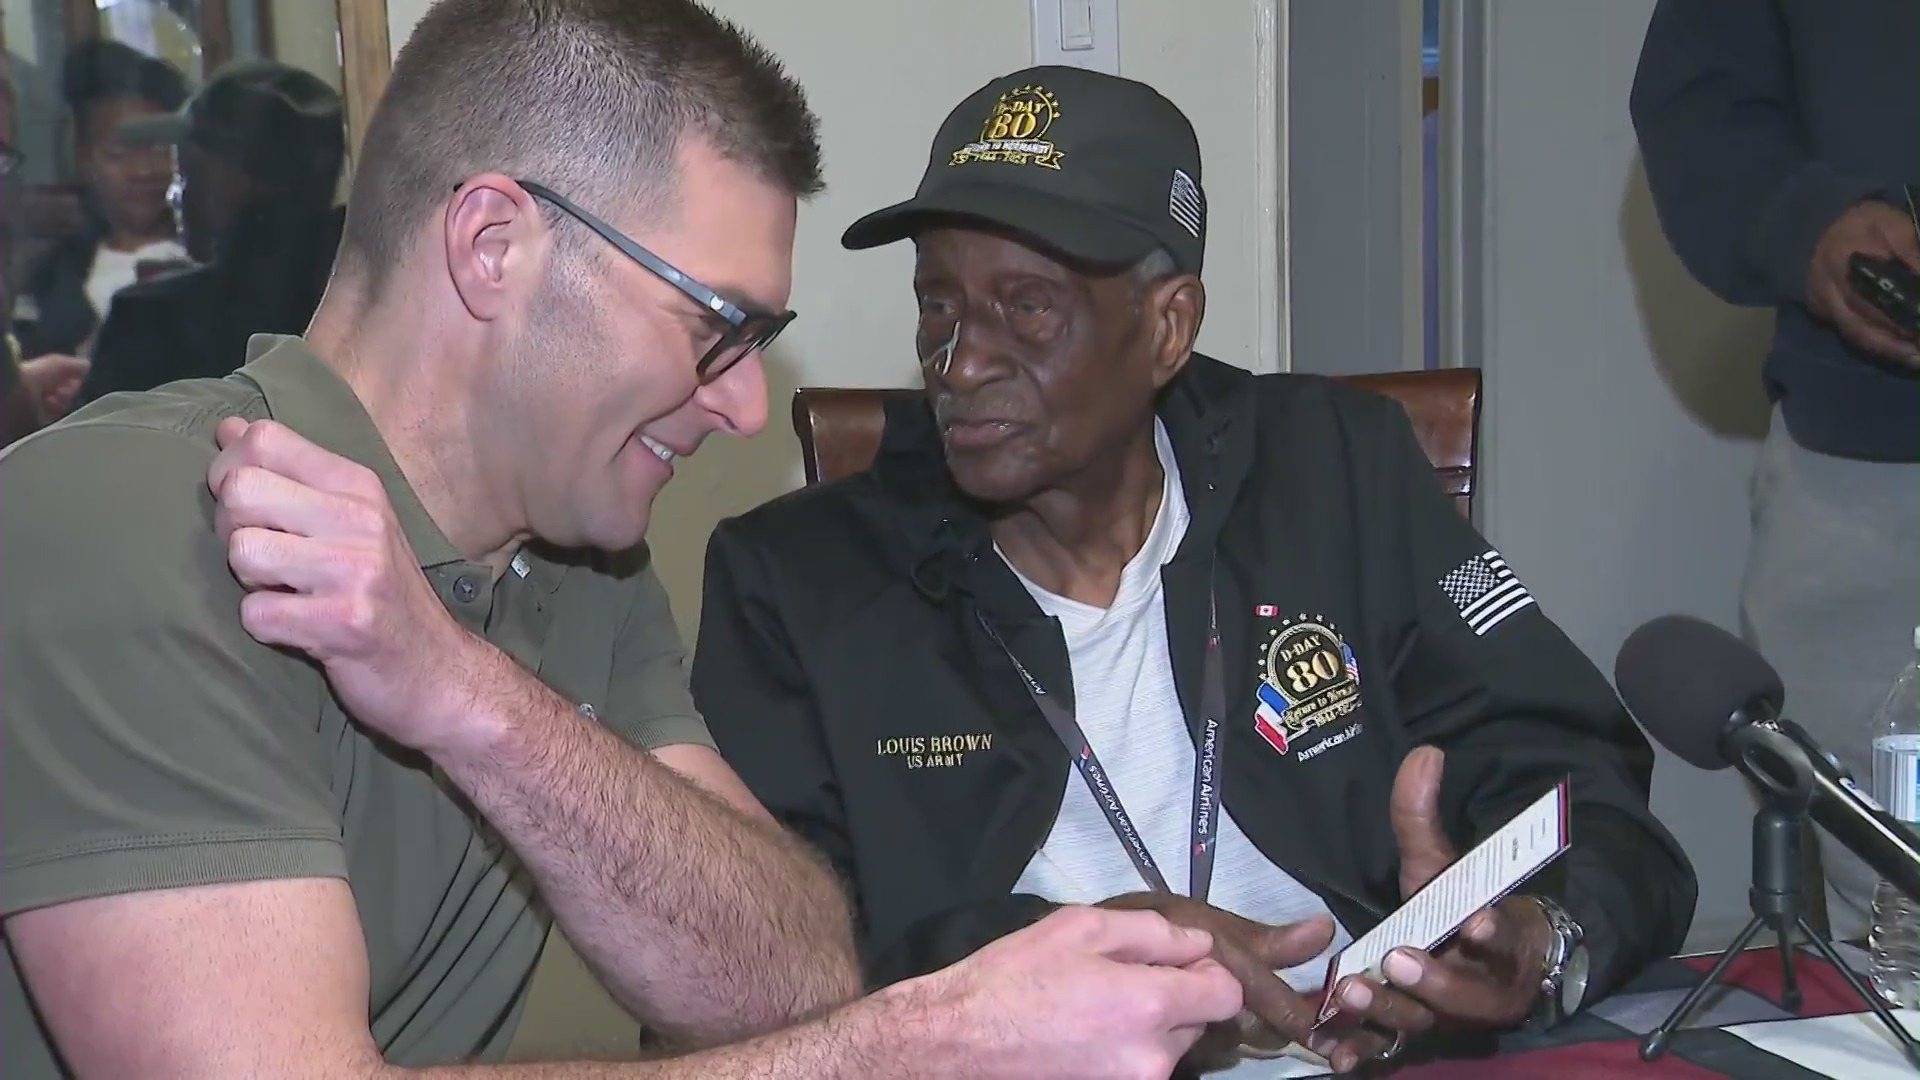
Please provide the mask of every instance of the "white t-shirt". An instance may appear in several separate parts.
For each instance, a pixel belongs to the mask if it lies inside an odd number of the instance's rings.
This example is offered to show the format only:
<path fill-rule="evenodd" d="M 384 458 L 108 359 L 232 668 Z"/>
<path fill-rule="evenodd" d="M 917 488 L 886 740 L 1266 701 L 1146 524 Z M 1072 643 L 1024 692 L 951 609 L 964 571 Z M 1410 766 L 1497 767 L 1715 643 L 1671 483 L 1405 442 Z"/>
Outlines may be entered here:
<path fill-rule="evenodd" d="M 1170 888 L 1185 893 L 1188 886 L 1192 788 L 1197 755 L 1176 693 L 1167 641 L 1162 567 L 1173 558 L 1188 527 L 1189 514 L 1176 464 L 1164 428 L 1156 421 L 1155 441 L 1165 476 L 1162 502 L 1148 537 L 1124 570 L 1114 603 L 1105 610 L 1054 594 L 1014 571 L 1045 613 L 1059 620 L 1068 650 L 1077 720 Z M 1076 769 L 1072 771 L 1053 829 L 1013 889 L 1064 903 L 1089 903 L 1148 888 Z M 1259 853 L 1223 805 L 1208 903 L 1250 919 L 1275 926 L 1330 911 L 1323 901 Z M 1327 953 L 1281 973 L 1296 990 L 1318 987 L 1324 976 Z M 1272 1063 L 1249 1061 L 1223 1075 L 1272 1071 Z M 1337 926 L 1332 950 L 1352 940 L 1345 927 Z"/>
<path fill-rule="evenodd" d="M 102 244 L 97 247 L 92 265 L 84 287 L 88 299 L 99 319 L 105 320 L 114 293 L 137 282 L 137 267 L 140 262 L 184 260 L 188 257 L 185 248 L 172 239 L 148 243 L 130 252 L 119 251 Z"/>

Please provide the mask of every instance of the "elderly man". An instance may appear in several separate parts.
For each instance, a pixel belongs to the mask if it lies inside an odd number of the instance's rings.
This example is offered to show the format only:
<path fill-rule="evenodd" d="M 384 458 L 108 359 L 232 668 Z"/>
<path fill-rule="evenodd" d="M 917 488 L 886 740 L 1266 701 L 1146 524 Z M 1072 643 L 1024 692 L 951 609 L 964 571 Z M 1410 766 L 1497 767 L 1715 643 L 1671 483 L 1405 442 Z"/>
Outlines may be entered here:
<path fill-rule="evenodd" d="M 1150 908 L 1214 934 L 1220 960 L 1242 978 L 1251 1017 L 1223 1039 L 1305 1040 L 1326 951 L 1369 929 L 1455 857 L 1561 778 L 1571 776 L 1574 846 L 1553 874 L 1475 917 L 1456 946 L 1395 956 L 1384 981 L 1343 985 L 1340 1000 L 1368 1025 L 1310 1041 L 1345 1070 L 1435 1026 L 1499 1029 L 1559 1017 L 1610 988 L 1683 939 L 1697 891 L 1688 862 L 1647 809 L 1651 752 L 1605 682 L 1439 491 L 1403 414 L 1389 402 L 1312 377 L 1254 376 L 1192 352 L 1206 302 L 1200 278 L 1206 218 L 1197 139 L 1179 109 L 1144 84 L 1078 70 L 1043 67 L 996 79 L 965 99 L 940 128 L 917 196 L 857 221 L 844 238 L 853 249 L 911 239 L 927 406 L 892 412 L 877 460 L 866 473 L 781 499 L 721 526 L 713 536 L 693 686 L 723 753 L 772 812 L 818 846 L 854 887 L 868 976 L 882 984 L 949 963 L 1064 902 Z"/>
<path fill-rule="evenodd" d="M 714 431 L 753 432 L 765 422 L 765 389 L 756 354 L 786 322 L 797 199 L 820 186 L 816 125 L 800 91 L 765 51 L 689 0 L 446 0 L 428 12 L 401 53 L 364 143 L 337 273 L 305 339 L 267 340 L 234 376 L 114 396 L 14 445 L 0 461 L 0 548 L 21 568 L 0 595 L 0 906 L 7 948 L 0 966 L 0 1031 L 8 1080 L 397 1078 L 727 1078 L 906 1080 L 938 1067 L 974 1077 L 1162 1077 L 1205 1025 L 1240 1009 L 1239 984 L 1209 959 L 1211 939 L 1152 914 L 1073 911 L 925 980 L 846 1005 L 859 983 L 844 901 L 825 867 L 773 822 L 717 755 L 687 693 L 679 640 L 660 583 L 641 561 L 608 554 L 637 548 L 674 462 Z M 727 1046 L 659 1062 L 496 1066 L 519 1016 L 551 913 L 622 1004 L 680 1044 Z"/>

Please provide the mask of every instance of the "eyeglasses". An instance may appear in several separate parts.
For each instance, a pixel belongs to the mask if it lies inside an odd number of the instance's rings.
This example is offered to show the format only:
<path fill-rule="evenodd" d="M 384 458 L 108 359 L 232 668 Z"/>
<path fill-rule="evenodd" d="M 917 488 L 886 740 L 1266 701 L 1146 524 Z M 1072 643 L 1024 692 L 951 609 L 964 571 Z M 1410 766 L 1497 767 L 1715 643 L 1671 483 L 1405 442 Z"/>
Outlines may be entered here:
<path fill-rule="evenodd" d="M 516 180 L 529 194 L 550 203 L 582 223 L 630 258 L 683 293 L 701 307 L 726 322 L 726 328 L 697 364 L 695 373 L 702 383 L 711 383 L 741 359 L 770 345 L 797 315 L 792 311 L 777 313 L 751 310 L 725 297 L 667 262 L 590 212 L 540 184 L 525 180 Z"/>

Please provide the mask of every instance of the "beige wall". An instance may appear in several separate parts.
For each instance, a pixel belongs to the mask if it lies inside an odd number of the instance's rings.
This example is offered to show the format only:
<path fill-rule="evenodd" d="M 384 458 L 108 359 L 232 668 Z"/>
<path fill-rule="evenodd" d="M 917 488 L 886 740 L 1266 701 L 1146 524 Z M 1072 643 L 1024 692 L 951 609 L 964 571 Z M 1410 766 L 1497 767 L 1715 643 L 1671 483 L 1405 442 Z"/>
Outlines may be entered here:
<path fill-rule="evenodd" d="M 337 90 L 341 87 L 341 79 L 337 13 L 334 4 L 309 0 L 271 0 L 270 21 L 272 34 L 271 55 L 281 61 L 311 72 Z"/>
<path fill-rule="evenodd" d="M 910 251 L 904 247 L 854 254 L 839 249 L 838 233 L 858 215 L 913 192 L 936 126 L 954 104 L 985 81 L 1031 63 L 1028 0 L 714 0 L 712 7 L 744 25 L 785 61 L 807 90 L 822 122 L 828 191 L 801 212 L 793 305 L 802 315 L 768 358 L 773 420 L 766 435 L 747 442 L 716 439 L 686 464 L 659 502 L 650 539 L 684 631 L 697 626 L 704 541 L 715 522 L 799 485 L 798 446 L 786 422 L 789 394 L 796 385 L 911 385 L 917 377 L 911 355 Z M 1207 257 L 1210 301 L 1201 349 L 1243 366 L 1273 369 L 1282 365 L 1275 325 L 1273 153 L 1277 134 L 1260 72 L 1274 61 L 1271 32 L 1278 0 L 1120 0 L 1121 74 L 1154 84 L 1187 112 L 1199 133 L 1212 216 Z M 609 1022 L 605 1004 L 594 1001 L 570 956 L 544 965 L 537 999 L 517 1051 L 630 1046 L 631 1032 Z M 428 5 L 425 0 L 389 0 L 391 39 L 398 48 Z"/>
<path fill-rule="evenodd" d="M 1633 627 L 1659 613 L 1681 610 L 1732 628 L 1739 625 L 1739 592 L 1749 537 L 1748 482 L 1768 414 L 1759 370 L 1772 320 L 1767 311 L 1728 308 L 1695 282 L 1668 247 L 1648 193 L 1626 102 L 1654 0 L 1512 0 L 1490 6 L 1488 81 L 1497 88 L 1486 120 L 1489 234 L 1479 510 L 1484 528 L 1563 630 L 1604 671 Z M 1701 891 L 1688 948 L 1719 949 L 1745 924 L 1749 908 L 1748 786 L 1733 769 L 1704 774 L 1660 749 L 1651 804 L 1693 860 Z"/>
<path fill-rule="evenodd" d="M 35 29 L 32 8 L 27 0 L 14 0 L 10 3 L 0 3 L 0 20 L 4 20 L 4 35 L 7 51 L 31 62 L 39 58 L 39 44 Z"/>

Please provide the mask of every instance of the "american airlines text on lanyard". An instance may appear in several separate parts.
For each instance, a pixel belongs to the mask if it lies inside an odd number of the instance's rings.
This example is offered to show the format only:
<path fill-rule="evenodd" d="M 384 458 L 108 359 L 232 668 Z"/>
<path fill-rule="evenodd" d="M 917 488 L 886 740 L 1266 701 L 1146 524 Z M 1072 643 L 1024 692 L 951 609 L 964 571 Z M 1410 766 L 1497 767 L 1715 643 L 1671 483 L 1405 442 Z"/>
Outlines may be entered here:
<path fill-rule="evenodd" d="M 1221 720 L 1225 712 L 1225 692 L 1217 616 L 1217 601 L 1210 591 L 1208 636 L 1203 671 L 1201 716 L 1192 799 L 1189 898 L 1206 901 L 1216 854 L 1220 797 Z M 1060 703 L 1032 675 L 982 613 L 979 621 L 1017 670 L 1036 705 L 1066 748 L 1106 819 L 1149 887 L 1158 892 L 1172 892 L 1127 812 L 1098 757 L 1070 709 Z"/>

